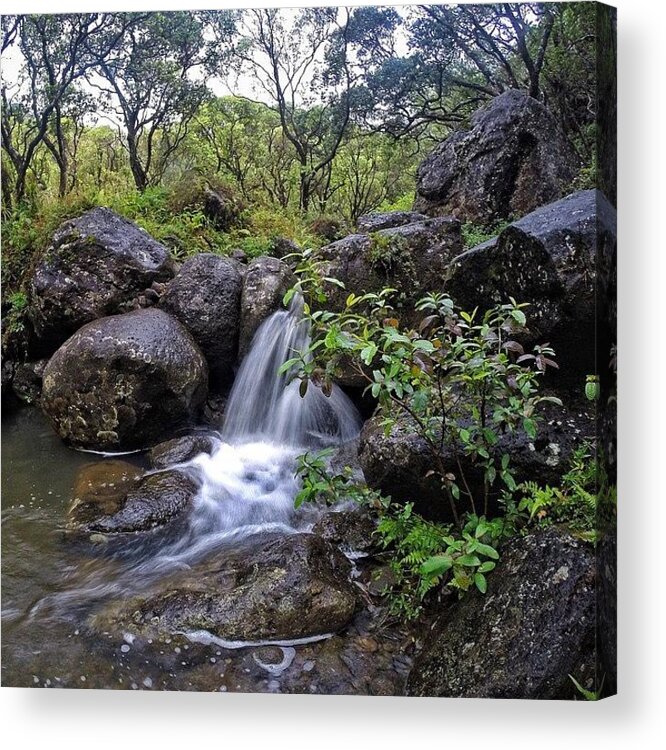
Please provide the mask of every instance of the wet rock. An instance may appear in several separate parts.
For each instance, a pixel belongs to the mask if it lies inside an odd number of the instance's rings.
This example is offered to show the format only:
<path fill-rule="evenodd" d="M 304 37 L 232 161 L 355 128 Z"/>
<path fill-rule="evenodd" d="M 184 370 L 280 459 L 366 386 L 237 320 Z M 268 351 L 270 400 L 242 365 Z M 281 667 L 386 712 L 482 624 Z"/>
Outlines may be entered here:
<path fill-rule="evenodd" d="M 416 511 L 425 517 L 436 521 L 449 522 L 453 520 L 449 503 L 441 489 L 439 478 L 428 473 L 436 468 L 436 461 L 425 439 L 421 437 L 411 420 L 399 418 L 387 436 L 379 416 L 366 421 L 361 434 L 359 459 L 368 485 L 399 502 L 413 502 Z M 538 421 L 536 438 L 532 440 L 522 432 L 502 435 L 497 445 L 498 455 L 509 453 L 516 482 L 535 481 L 541 484 L 557 485 L 570 466 L 569 462 L 575 449 L 594 432 L 594 414 L 582 409 L 565 409 L 554 407 L 544 410 L 542 418 Z M 476 497 L 483 497 L 483 472 L 462 455 L 461 459 L 467 480 Z M 446 470 L 459 477 L 460 473 L 452 447 L 445 444 L 441 454 L 442 463 Z M 491 494 L 489 509 L 491 513 L 497 510 L 497 495 Z"/>
<path fill-rule="evenodd" d="M 203 453 L 212 454 L 216 443 L 214 436 L 203 433 L 196 433 L 191 435 L 171 439 L 158 444 L 149 451 L 149 458 L 151 466 L 156 469 L 164 469 L 177 464 L 185 462 Z"/>
<path fill-rule="evenodd" d="M 395 303 L 406 324 L 415 323 L 414 303 L 426 292 L 441 289 L 446 267 L 462 250 L 460 222 L 450 217 L 440 217 L 384 229 L 371 234 L 355 234 L 323 247 L 319 252 L 324 261 L 326 274 L 342 281 L 345 285 L 345 290 L 332 286 L 329 291 L 330 305 L 335 309 L 342 309 L 349 293 L 377 292 L 388 286 L 396 288 L 398 293 Z M 350 381 L 349 385 L 357 384 Z"/>
<path fill-rule="evenodd" d="M 182 472 L 168 471 L 141 476 L 141 471 L 129 464 L 117 460 L 89 468 L 85 467 L 77 479 L 74 501 L 69 513 L 68 528 L 72 531 L 94 534 L 111 534 L 149 531 L 164 526 L 175 519 L 189 507 L 198 489 L 196 483 Z"/>
<path fill-rule="evenodd" d="M 86 530 L 90 522 L 102 518 L 112 516 L 121 508 L 125 497 L 130 490 L 136 487 L 144 473 L 140 468 L 128 462 L 120 460 L 105 460 L 85 465 L 79 471 L 75 481 L 73 498 L 68 513 L 68 527 L 72 530 Z"/>
<path fill-rule="evenodd" d="M 384 229 L 396 227 L 426 220 L 428 217 L 424 214 L 413 211 L 392 211 L 390 212 L 376 212 L 360 216 L 357 221 L 357 228 L 358 232 L 368 234 Z"/>
<path fill-rule="evenodd" d="M 350 566 L 343 554 L 323 540 L 311 534 L 298 534 L 234 552 L 221 553 L 189 571 L 165 581 L 160 589 L 118 604 L 96 618 L 95 625 L 104 629 L 119 628 L 145 635 L 205 630 L 223 640 L 294 639 L 338 631 L 352 619 L 356 605 L 356 590 L 347 577 Z"/>
<path fill-rule="evenodd" d="M 104 318 L 87 324 L 62 345 L 49 361 L 44 371 L 41 405 L 61 438 L 77 447 L 99 450 L 127 450 L 143 448 L 157 443 L 195 420 L 205 399 L 207 390 L 207 367 L 203 355 L 186 329 L 170 315 L 155 308 Z"/>
<path fill-rule="evenodd" d="M 13 390 L 18 399 L 25 404 L 34 404 L 38 402 L 41 394 L 43 374 L 47 363 L 47 359 L 39 359 L 41 360 L 17 363 L 14 369 L 12 381 Z"/>
<path fill-rule="evenodd" d="M 95 319 L 131 310 L 140 294 L 155 281 L 166 281 L 174 275 L 174 265 L 167 249 L 134 224 L 105 208 L 95 208 L 74 219 L 64 222 L 55 233 L 52 242 L 37 265 L 29 286 L 29 302 L 27 312 L 37 339 L 37 349 L 46 354 L 51 353 L 73 333 L 83 325 Z"/>
<path fill-rule="evenodd" d="M 222 190 L 216 190 L 209 187 L 204 189 L 203 202 L 203 213 L 213 224 L 220 232 L 227 232 L 235 226 L 240 221 L 241 209 L 237 202 L 230 193 Z"/>
<path fill-rule="evenodd" d="M 249 351 L 253 336 L 263 321 L 282 306 L 283 297 L 294 281 L 293 273 L 287 264 L 277 258 L 265 256 L 253 260 L 248 266 L 243 285 L 240 306 L 241 310 L 239 348 L 239 357 L 242 358 Z"/>
<path fill-rule="evenodd" d="M 248 259 L 245 251 L 241 248 L 233 248 L 229 253 L 229 257 L 234 260 L 242 264 L 246 264 Z"/>
<path fill-rule="evenodd" d="M 313 534 L 317 535 L 342 549 L 346 553 L 357 553 L 368 554 L 376 545 L 373 539 L 376 525 L 366 509 L 356 508 L 356 509 L 337 511 L 329 511 L 315 525 L 312 530 Z"/>
<path fill-rule="evenodd" d="M 490 225 L 500 220 L 527 213 L 562 196 L 577 172 L 577 161 L 570 146 L 559 130 L 556 120 L 544 105 L 517 90 L 509 90 L 494 98 L 472 116 L 470 131 L 455 132 L 426 157 L 419 167 L 417 175 L 417 194 L 413 209 L 431 215 L 453 214 L 464 221 Z"/>
<path fill-rule="evenodd" d="M 573 697 L 573 688 L 568 674 L 579 675 L 579 668 L 594 650 L 595 597 L 594 592 L 594 558 L 592 549 L 556 528 L 512 540 L 505 548 L 498 566 L 489 576 L 489 586 L 485 596 L 476 591 L 469 594 L 434 626 L 429 642 L 417 656 L 408 680 L 407 693 L 413 696 L 543 699 L 564 699 Z"/>
<path fill-rule="evenodd" d="M 597 257 L 611 255 L 616 244 L 615 227 L 615 211 L 598 190 L 588 190 L 574 193 L 556 202 L 540 208 L 505 228 L 498 237 L 463 253 L 452 262 L 447 272 L 446 290 L 462 309 L 485 309 L 507 301 L 510 296 L 521 302 L 529 303 L 526 313 L 532 339 L 553 344 L 561 368 L 557 374 L 559 381 L 574 380 L 581 390 L 587 374 L 595 372 L 595 295 L 597 284 Z"/>
<path fill-rule="evenodd" d="M 240 306 L 242 279 L 237 262 L 209 253 L 203 253 L 185 261 L 177 275 L 168 285 L 160 301 L 160 307 L 174 316 L 188 329 L 206 357 L 211 371 L 211 380 L 213 384 L 230 379 L 237 358 L 240 321 Z"/>
<path fill-rule="evenodd" d="M 277 236 L 271 240 L 269 248 L 269 254 L 277 258 L 283 259 L 287 256 L 300 253 L 301 249 L 297 243 L 291 239 L 281 236 Z M 291 258 L 286 261 L 291 264 L 294 259 Z"/>

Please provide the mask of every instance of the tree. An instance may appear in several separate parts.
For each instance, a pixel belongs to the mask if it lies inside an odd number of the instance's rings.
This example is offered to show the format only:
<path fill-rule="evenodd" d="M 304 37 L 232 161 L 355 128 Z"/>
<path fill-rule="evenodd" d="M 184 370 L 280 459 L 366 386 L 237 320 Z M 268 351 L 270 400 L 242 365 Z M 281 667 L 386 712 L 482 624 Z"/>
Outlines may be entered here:
<path fill-rule="evenodd" d="M 89 76 L 89 83 L 105 95 L 104 106 L 122 129 L 136 188 L 142 192 L 148 186 L 159 182 L 174 154 L 183 141 L 194 116 L 207 95 L 205 84 L 193 80 L 192 75 L 203 62 L 204 38 L 199 16 L 193 12 L 147 13 L 127 29 L 122 41 L 109 57 L 100 57 Z M 116 14 L 119 25 L 127 14 Z"/>
<path fill-rule="evenodd" d="M 406 24 L 410 53 L 402 57 L 385 55 L 381 65 L 368 79 L 367 84 L 373 98 L 381 107 L 375 114 L 375 126 L 392 133 L 417 138 L 434 125 L 450 128 L 459 126 L 486 100 L 510 88 L 522 89 L 535 98 L 544 98 L 542 76 L 557 11 L 548 4 L 524 3 L 501 3 L 489 5 L 448 5 L 418 6 L 409 13 Z"/>
<path fill-rule="evenodd" d="M 236 72 L 252 77 L 256 91 L 279 116 L 283 136 L 293 145 L 299 166 L 299 203 L 302 210 L 307 211 L 318 188 L 326 192 L 325 185 L 330 175 L 330 166 L 344 140 L 357 104 L 356 89 L 362 75 L 362 68 L 353 57 L 354 34 L 359 34 L 359 23 L 354 20 L 362 17 L 364 9 L 334 8 L 312 8 L 299 11 L 273 9 L 249 10 L 241 12 L 235 17 L 235 33 L 230 49 Z M 208 16 L 218 44 L 228 42 L 228 16 L 219 17 L 214 13 Z M 395 13 L 389 9 L 384 14 Z"/>
<path fill-rule="evenodd" d="M 60 173 L 60 195 L 66 191 L 68 170 L 67 149 L 64 141 L 63 122 L 64 102 L 74 83 L 82 78 L 99 60 L 103 60 L 118 43 L 137 18 L 126 14 L 65 14 L 61 15 L 34 15 L 3 18 L 3 55 L 12 47 L 20 55 L 21 65 L 16 82 L 11 83 L 2 78 L 2 147 L 13 168 L 13 196 L 18 202 L 23 199 L 26 188 L 26 179 L 38 148 L 45 143 L 56 159 Z"/>

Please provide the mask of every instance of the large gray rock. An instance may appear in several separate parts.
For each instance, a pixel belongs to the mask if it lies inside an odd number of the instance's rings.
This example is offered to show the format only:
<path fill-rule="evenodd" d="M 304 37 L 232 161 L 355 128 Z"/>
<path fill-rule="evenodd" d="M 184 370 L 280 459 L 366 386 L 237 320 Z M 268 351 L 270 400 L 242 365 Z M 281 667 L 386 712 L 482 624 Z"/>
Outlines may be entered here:
<path fill-rule="evenodd" d="M 366 421 L 361 434 L 359 459 L 367 484 L 400 503 L 413 502 L 416 512 L 432 520 L 450 523 L 453 519 L 448 500 L 441 488 L 440 480 L 430 472 L 437 469 L 437 463 L 428 444 L 409 419 L 400 418 L 386 436 L 381 415 Z M 557 485 L 568 468 L 573 452 L 588 436 L 594 433 L 594 416 L 581 409 L 548 409 L 538 423 L 536 439 L 531 440 L 523 433 L 506 434 L 501 436 L 496 449 L 499 458 L 504 452 L 510 455 L 512 469 L 517 482 L 535 481 L 541 484 Z M 483 498 L 483 472 L 459 450 L 461 462 L 469 485 L 476 498 Z M 460 473 L 452 446 L 445 443 L 440 454 L 442 464 L 445 470 L 459 477 Z M 489 512 L 497 512 L 498 492 L 492 492 L 490 498 Z M 470 510 L 463 497 L 459 502 L 459 511 Z M 476 512 L 481 513 L 483 508 L 477 507 Z"/>
<path fill-rule="evenodd" d="M 531 305 L 525 310 L 533 340 L 552 343 L 560 366 L 559 379 L 573 379 L 583 388 L 585 375 L 595 372 L 595 335 L 597 309 L 598 257 L 612 256 L 616 244 L 615 211 L 598 190 L 588 190 L 574 193 L 560 200 L 540 208 L 505 228 L 498 237 L 463 253 L 452 262 L 447 272 L 446 290 L 461 308 L 471 310 L 478 306 L 483 309 L 508 301 L 509 296 Z"/>
<path fill-rule="evenodd" d="M 565 194 L 577 170 L 576 156 L 558 128 L 556 120 L 544 105 L 517 90 L 509 90 L 491 100 L 472 117 L 470 130 L 455 132 L 435 149 L 420 165 L 417 174 L 417 194 L 413 209 L 431 215 L 452 214 L 465 221 L 489 225 L 499 220 L 522 215 Z"/>
<path fill-rule="evenodd" d="M 248 266 L 244 279 L 241 300 L 241 309 L 239 351 L 239 358 L 244 357 L 248 352 L 255 333 L 263 321 L 276 311 L 282 307 L 282 300 L 285 294 L 294 282 L 293 272 L 285 262 L 277 258 L 265 256 L 254 259 Z"/>
<path fill-rule="evenodd" d="M 38 350 L 50 354 L 73 333 L 83 325 L 95 319 L 131 310 L 141 292 L 153 283 L 167 280 L 174 275 L 174 265 L 168 250 L 136 225 L 105 208 L 95 208 L 74 219 L 64 222 L 55 233 L 52 242 L 38 263 L 29 286 L 28 316 L 34 328 Z"/>
<path fill-rule="evenodd" d="M 425 292 L 441 288 L 445 270 L 449 262 L 462 251 L 460 223 L 452 217 L 438 217 L 387 228 L 368 234 L 353 234 L 321 248 L 320 253 L 325 262 L 327 275 L 337 278 L 345 284 L 345 291 L 335 287 L 331 289 L 331 304 L 340 308 L 349 293 L 376 292 L 387 286 L 392 286 L 399 290 L 401 303 L 412 312 L 414 302 Z"/>
<path fill-rule="evenodd" d="M 357 221 L 357 229 L 359 233 L 372 233 L 383 229 L 392 228 L 426 220 L 428 217 L 424 214 L 419 213 L 412 211 L 392 211 L 388 212 L 374 212 L 360 216 Z"/>
<path fill-rule="evenodd" d="M 203 253 L 190 258 L 183 264 L 175 278 L 168 284 L 160 302 L 160 307 L 174 316 L 188 329 L 206 357 L 211 371 L 211 380 L 213 385 L 230 378 L 237 359 L 240 321 L 240 303 L 242 284 L 242 277 L 236 262 L 210 253 Z"/>
<path fill-rule="evenodd" d="M 540 699 L 566 699 L 575 697 L 575 689 L 568 675 L 580 678 L 582 668 L 594 655 L 595 596 L 594 591 L 594 550 L 555 528 L 513 539 L 505 548 L 496 569 L 488 577 L 488 590 L 485 596 L 476 591 L 470 593 L 434 626 L 431 638 L 416 659 L 408 680 L 407 693 L 412 696 Z"/>
<path fill-rule="evenodd" d="M 319 537 L 309 534 L 300 534 L 276 539 L 236 551 L 223 552 L 188 571 L 162 582 L 157 589 L 110 607 L 96 618 L 93 624 L 105 630 L 120 629 L 148 637 L 192 631 L 206 630 L 221 639 L 236 640 L 293 639 L 335 632 L 344 627 L 352 618 L 357 600 L 355 588 L 348 577 L 351 566 L 342 553 Z"/>
<path fill-rule="evenodd" d="M 76 447 L 100 450 L 125 450 L 149 447 L 195 420 L 206 397 L 208 379 L 206 361 L 190 334 L 175 318 L 155 307 L 92 321 L 82 328 L 58 349 L 44 369 L 41 405 L 61 438 Z"/>

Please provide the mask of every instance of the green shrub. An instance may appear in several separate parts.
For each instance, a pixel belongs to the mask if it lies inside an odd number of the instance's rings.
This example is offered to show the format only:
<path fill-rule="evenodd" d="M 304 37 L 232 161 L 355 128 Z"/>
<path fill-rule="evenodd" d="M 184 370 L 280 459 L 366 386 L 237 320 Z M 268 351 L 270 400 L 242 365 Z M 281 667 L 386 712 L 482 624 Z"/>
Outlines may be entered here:
<path fill-rule="evenodd" d="M 489 227 L 468 222 L 463 224 L 461 228 L 464 248 L 468 249 L 477 246 L 496 236 L 512 222 L 509 220 L 499 222 L 493 226 Z"/>

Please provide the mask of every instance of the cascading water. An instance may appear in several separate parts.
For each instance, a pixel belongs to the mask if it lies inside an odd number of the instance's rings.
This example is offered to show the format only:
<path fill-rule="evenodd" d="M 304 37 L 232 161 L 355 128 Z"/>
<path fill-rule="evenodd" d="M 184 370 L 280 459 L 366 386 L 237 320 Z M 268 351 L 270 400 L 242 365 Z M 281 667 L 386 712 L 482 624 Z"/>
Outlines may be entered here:
<path fill-rule="evenodd" d="M 336 385 L 328 397 L 317 387 L 309 387 L 303 399 L 299 394 L 298 381 L 290 380 L 291 373 L 278 375 L 278 371 L 283 363 L 306 350 L 310 343 L 309 325 L 302 315 L 303 300 L 296 295 L 289 309 L 276 312 L 263 323 L 254 337 L 250 351 L 242 365 L 229 398 L 222 436 L 230 442 L 246 442 L 251 439 L 269 440 L 278 444 L 305 447 L 343 443 L 357 436 L 360 426 L 359 415 L 351 402 Z"/>
<path fill-rule="evenodd" d="M 303 506 L 296 512 L 293 499 L 300 488 L 295 473 L 297 456 L 308 450 L 342 444 L 357 437 L 361 424 L 360 416 L 349 398 L 335 385 L 327 398 L 318 387 L 310 386 L 302 399 L 299 393 L 298 382 L 278 372 L 282 364 L 307 348 L 311 337 L 307 322 L 302 315 L 302 302 L 297 297 L 289 309 L 276 312 L 262 324 L 240 369 L 228 401 L 225 419 L 213 453 L 200 455 L 176 467 L 196 480 L 199 489 L 186 524 L 175 539 L 162 540 L 157 548 L 152 540 L 131 555 L 110 580 L 108 568 L 94 561 L 73 571 L 73 579 L 65 590 L 38 603 L 35 612 L 43 606 L 65 609 L 90 600 L 120 594 L 124 596 L 175 570 L 189 566 L 226 545 L 232 545 L 252 535 L 267 533 L 292 533 L 309 528 L 320 515 L 321 509 Z"/>
<path fill-rule="evenodd" d="M 219 537 L 245 535 L 278 528 L 293 530 L 292 522 L 304 521 L 305 509 L 297 518 L 292 503 L 299 486 L 294 474 L 296 456 L 308 449 L 339 445 L 358 436 L 361 422 L 358 412 L 347 396 L 335 385 L 329 397 L 316 387 L 309 387 L 304 397 L 299 394 L 299 381 L 291 379 L 290 373 L 277 374 L 282 364 L 307 349 L 310 339 L 309 325 L 302 315 L 302 300 L 296 296 L 289 309 L 276 312 L 263 323 L 255 335 L 251 348 L 240 369 L 229 398 L 219 445 L 211 455 L 200 455 L 184 467 L 196 476 L 201 485 L 196 507 L 191 520 L 195 549 L 207 546 L 211 534 Z"/>

